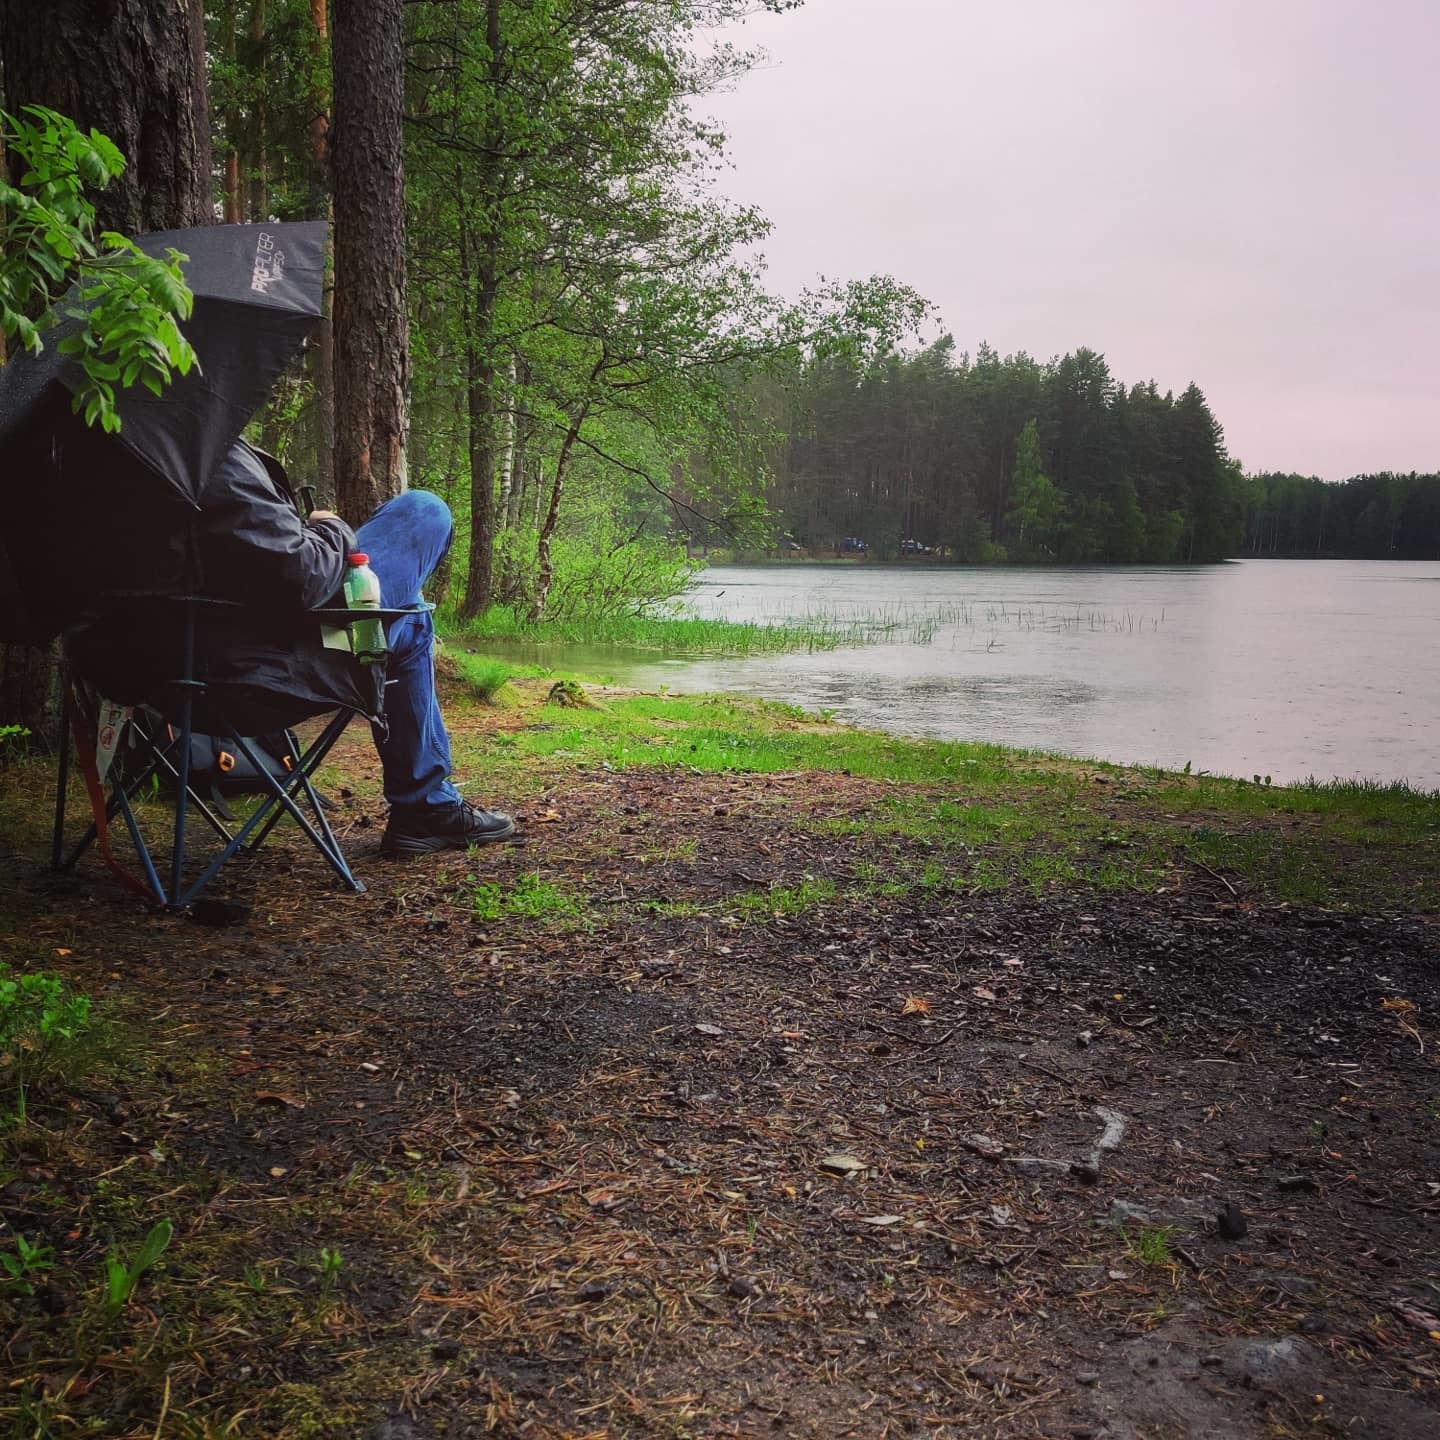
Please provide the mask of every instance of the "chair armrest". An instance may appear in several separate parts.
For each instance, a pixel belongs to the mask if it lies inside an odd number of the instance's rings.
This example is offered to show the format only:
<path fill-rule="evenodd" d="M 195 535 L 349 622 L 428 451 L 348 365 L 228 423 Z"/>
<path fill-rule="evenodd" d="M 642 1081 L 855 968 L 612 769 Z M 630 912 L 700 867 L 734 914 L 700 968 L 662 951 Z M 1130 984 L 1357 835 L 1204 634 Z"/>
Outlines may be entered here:
<path fill-rule="evenodd" d="M 346 625 L 365 619 L 380 619 L 386 622 L 409 615 L 428 613 L 436 609 L 432 603 L 423 601 L 416 606 L 367 608 L 327 606 L 294 612 L 295 619 L 312 619 L 324 624 Z M 254 612 L 262 608 L 242 602 L 208 596 L 187 594 L 148 594 L 144 592 L 128 592 L 110 597 L 124 599 L 158 599 L 189 611 L 212 610 Z M 266 617 L 275 618 L 275 612 L 264 610 Z"/>
<path fill-rule="evenodd" d="M 396 608 L 392 607 L 362 608 L 324 607 L 303 612 L 304 618 L 315 619 L 327 624 L 342 625 L 356 622 L 361 620 L 378 618 L 386 622 L 409 615 L 429 613 L 435 608 L 433 604 L 424 601 L 418 606 Z"/>

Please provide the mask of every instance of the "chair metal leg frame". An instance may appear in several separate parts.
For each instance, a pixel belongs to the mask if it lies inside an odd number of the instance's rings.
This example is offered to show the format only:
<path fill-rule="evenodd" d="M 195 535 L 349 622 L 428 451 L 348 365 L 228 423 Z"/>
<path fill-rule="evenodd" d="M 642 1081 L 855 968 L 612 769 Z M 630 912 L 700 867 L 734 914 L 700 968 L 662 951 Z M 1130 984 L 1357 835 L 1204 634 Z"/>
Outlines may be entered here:
<path fill-rule="evenodd" d="M 127 781 L 111 780 L 111 792 L 105 812 L 107 822 L 122 812 L 122 792 L 126 802 L 131 802 L 157 771 L 163 769 L 178 782 L 179 771 L 168 757 L 175 744 L 173 740 L 164 750 L 137 718 L 130 721 L 150 749 L 150 757 L 137 775 Z M 93 819 L 68 855 L 62 855 L 65 811 L 65 788 L 68 783 L 69 730 L 62 732 L 56 815 L 56 828 L 52 846 L 52 869 L 63 872 L 71 871 L 97 837 Z M 191 801 L 222 842 L 230 841 L 231 833 L 199 793 L 191 788 Z M 134 836 L 134 818 L 126 815 L 127 826 Z M 162 902 L 166 899 L 162 888 L 159 894 Z"/>
<path fill-rule="evenodd" d="M 293 792 L 295 780 L 301 783 L 319 824 L 328 836 L 331 832 L 323 812 L 324 807 L 311 783 L 311 778 L 348 725 L 352 717 L 350 712 L 342 711 L 335 716 L 302 756 L 293 731 L 288 729 L 284 733 L 293 766 L 287 786 Z M 284 814 L 276 808 L 249 848 L 258 849 Z"/>
<path fill-rule="evenodd" d="M 258 759 L 246 739 L 232 730 L 229 734 L 271 793 L 269 800 L 247 819 L 224 849 L 215 857 L 190 888 L 170 903 L 181 909 L 188 907 L 227 861 L 242 847 L 256 828 L 279 817 L 271 811 L 278 805 L 295 820 L 337 875 L 353 893 L 362 893 L 365 887 L 351 872 L 337 841 L 327 822 L 320 816 L 323 834 L 310 824 L 289 792 L 288 786 L 308 781 L 304 767 L 282 786 Z M 329 739 L 331 745 L 343 727 L 338 716 L 318 742 L 317 746 Z"/>
<path fill-rule="evenodd" d="M 204 693 L 204 683 L 194 679 L 194 651 L 195 617 L 193 609 L 186 607 L 182 635 L 182 673 L 174 685 L 180 696 L 180 729 L 175 823 L 170 882 L 169 904 L 181 909 L 185 836 L 190 797 L 189 781 L 192 755 L 193 709 L 196 692 Z"/>
<path fill-rule="evenodd" d="M 152 758 L 136 785 L 129 788 L 129 796 L 133 799 L 139 784 L 143 784 L 156 771 L 163 768 L 178 785 L 180 771 L 170 758 L 171 752 L 175 750 L 178 743 L 174 738 L 161 750 L 158 740 L 132 719 L 137 728 L 151 750 Z M 194 787 L 189 787 L 190 801 L 208 823 L 222 842 L 228 842 L 233 833 Z"/>
<path fill-rule="evenodd" d="M 179 912 L 188 908 L 222 868 L 259 830 L 251 848 L 257 848 L 286 812 L 299 824 L 336 874 L 353 893 L 362 893 L 366 887 L 352 874 L 309 779 L 349 723 L 349 711 L 339 712 L 302 757 L 291 734 L 286 737 L 295 769 L 282 784 L 273 777 L 244 738 L 232 729 L 229 735 L 271 793 L 234 834 L 227 829 L 190 785 L 194 703 L 206 684 L 194 678 L 194 613 L 187 609 L 182 638 L 182 671 L 174 684 L 179 700 L 179 733 L 164 750 L 138 721 L 137 728 L 149 746 L 150 758 L 138 777 L 128 782 L 115 778 L 105 812 L 107 820 L 118 813 L 123 819 L 145 874 L 145 881 L 162 905 Z M 162 766 L 173 776 L 176 788 L 176 809 L 168 889 L 161 880 L 129 802 Z M 183 882 L 187 816 L 192 803 L 225 844 L 188 889 Z M 62 735 L 51 864 L 60 869 L 70 869 L 97 837 L 94 822 L 68 858 L 62 860 L 66 786 L 70 759 L 68 728 Z M 310 825 L 290 791 L 302 789 L 319 826 Z"/>
<path fill-rule="evenodd" d="M 356 893 L 362 893 L 365 886 L 354 877 L 309 780 L 310 774 L 342 733 L 350 718 L 348 711 L 336 716 L 311 748 L 312 752 L 282 784 L 257 762 L 257 758 L 246 739 L 232 730 L 231 735 L 265 784 L 272 790 L 275 800 L 288 811 L 326 858 L 341 879 Z M 293 791 L 302 787 L 315 814 L 318 828 L 312 827 L 295 801 Z M 277 819 L 280 813 L 277 808 L 270 819 Z"/>
<path fill-rule="evenodd" d="M 146 881 L 162 906 L 167 904 L 168 897 L 140 830 L 124 786 L 118 783 L 114 787 L 114 808 L 122 815 L 135 850 L 145 874 Z"/>

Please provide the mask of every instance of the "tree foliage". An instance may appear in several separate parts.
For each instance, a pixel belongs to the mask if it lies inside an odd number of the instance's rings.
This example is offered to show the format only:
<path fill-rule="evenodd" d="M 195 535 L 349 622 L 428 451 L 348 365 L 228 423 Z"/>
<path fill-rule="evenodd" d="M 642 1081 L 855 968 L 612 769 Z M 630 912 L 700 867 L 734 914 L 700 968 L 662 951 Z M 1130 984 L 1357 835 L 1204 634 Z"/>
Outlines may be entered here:
<path fill-rule="evenodd" d="M 1397 559 L 1440 560 L 1440 474 L 1386 473 L 1356 476 L 1339 485 L 1295 474 L 1263 473 L 1247 477 L 1243 485 L 1245 515 L 1243 544 L 1236 553 L 1257 557 Z"/>
<path fill-rule="evenodd" d="M 196 358 L 179 325 L 190 316 L 193 298 L 182 278 L 180 252 L 168 247 L 164 261 L 144 254 L 132 241 L 113 232 L 95 233 L 95 207 L 89 193 L 102 188 L 123 173 L 126 161 L 111 141 L 97 130 L 82 132 L 72 121 L 43 106 L 26 106 L 19 117 L 0 112 L 6 148 L 18 162 L 18 183 L 10 184 L 0 174 L 0 330 L 35 356 L 43 350 L 42 329 L 56 320 L 56 306 L 67 296 L 60 318 L 70 322 L 57 348 L 77 362 L 85 378 L 72 398 L 75 411 L 112 434 L 121 428 L 115 405 L 115 388 L 139 383 L 158 396 L 175 371 L 186 375 Z"/>
<path fill-rule="evenodd" d="M 844 537 L 859 537 L 880 557 L 937 549 L 968 562 L 1008 559 L 1114 563 L 1215 560 L 1235 552 L 1243 529 L 1240 473 L 1225 451 L 1222 431 L 1199 388 L 1191 384 L 1178 398 L 1150 384 L 1126 386 L 1112 378 L 1102 355 L 1084 349 L 1042 365 L 1023 353 L 1003 358 L 984 344 L 973 357 L 957 353 L 949 336 L 913 354 L 882 350 L 866 361 L 849 354 L 817 354 L 790 384 L 775 425 L 786 437 L 767 493 L 784 529 L 815 552 L 837 548 Z"/>

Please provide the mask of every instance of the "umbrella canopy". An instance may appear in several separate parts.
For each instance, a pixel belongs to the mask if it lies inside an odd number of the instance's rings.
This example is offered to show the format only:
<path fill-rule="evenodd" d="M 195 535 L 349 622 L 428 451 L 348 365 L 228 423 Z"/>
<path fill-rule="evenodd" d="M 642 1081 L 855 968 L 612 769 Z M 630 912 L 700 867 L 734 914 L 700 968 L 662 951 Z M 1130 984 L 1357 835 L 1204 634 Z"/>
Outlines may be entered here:
<path fill-rule="evenodd" d="M 327 225 L 320 221 L 199 227 L 147 234 L 136 239 L 141 250 L 160 258 L 170 246 L 187 255 L 183 277 L 195 296 L 193 314 L 182 328 L 200 362 L 187 376 L 177 376 L 158 398 L 139 384 L 115 392 L 121 427 L 117 440 L 152 472 L 194 505 L 208 476 L 259 406 L 320 315 Z M 74 393 L 84 380 L 80 366 L 57 350 L 64 326 L 44 336 L 45 350 L 36 358 L 22 353 L 0 369 L 0 476 L 11 468 L 5 458 L 10 445 L 38 425 L 83 427 L 84 420 L 49 402 L 60 389 Z"/>

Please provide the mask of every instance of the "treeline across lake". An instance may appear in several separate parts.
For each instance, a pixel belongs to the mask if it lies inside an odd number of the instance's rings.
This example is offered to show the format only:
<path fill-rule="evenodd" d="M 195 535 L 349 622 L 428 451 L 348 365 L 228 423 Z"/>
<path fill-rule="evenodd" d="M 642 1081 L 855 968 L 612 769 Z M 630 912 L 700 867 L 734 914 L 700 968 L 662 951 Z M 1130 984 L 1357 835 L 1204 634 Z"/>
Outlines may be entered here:
<path fill-rule="evenodd" d="M 768 499 L 782 526 L 781 548 L 817 554 L 853 551 L 858 540 L 873 559 L 931 553 L 962 562 L 1166 563 L 1212 561 L 1240 555 L 1324 555 L 1412 558 L 1440 556 L 1440 477 L 1367 475 L 1341 485 L 1296 476 L 1246 475 L 1226 450 L 1221 426 L 1198 385 L 1163 393 L 1153 382 L 1129 385 L 1113 377 L 1103 356 L 1086 348 L 1042 364 L 1024 353 L 1003 357 L 984 344 L 972 358 L 946 338 L 913 354 L 893 354 L 864 366 L 842 355 L 817 359 L 794 378 L 771 409 L 775 434 Z"/>
<path fill-rule="evenodd" d="M 1294 474 L 1261 473 L 1246 478 L 1246 527 L 1242 553 L 1249 556 L 1440 560 L 1440 474 L 1386 474 L 1362 475 L 1337 484 Z"/>

